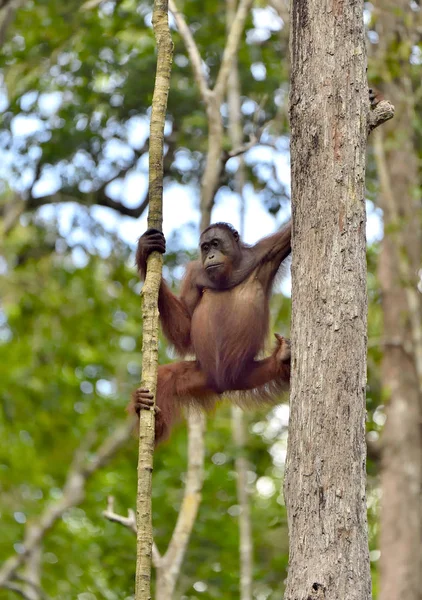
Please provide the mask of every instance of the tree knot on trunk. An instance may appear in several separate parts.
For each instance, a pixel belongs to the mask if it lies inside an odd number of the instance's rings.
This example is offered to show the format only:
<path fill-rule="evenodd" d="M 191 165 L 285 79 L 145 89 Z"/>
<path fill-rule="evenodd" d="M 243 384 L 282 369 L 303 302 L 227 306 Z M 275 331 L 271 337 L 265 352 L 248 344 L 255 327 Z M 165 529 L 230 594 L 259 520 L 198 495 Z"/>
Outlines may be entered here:
<path fill-rule="evenodd" d="M 311 594 L 307 597 L 307 600 L 322 600 L 326 597 L 325 596 L 326 587 L 322 584 L 316 582 L 312 584 Z"/>

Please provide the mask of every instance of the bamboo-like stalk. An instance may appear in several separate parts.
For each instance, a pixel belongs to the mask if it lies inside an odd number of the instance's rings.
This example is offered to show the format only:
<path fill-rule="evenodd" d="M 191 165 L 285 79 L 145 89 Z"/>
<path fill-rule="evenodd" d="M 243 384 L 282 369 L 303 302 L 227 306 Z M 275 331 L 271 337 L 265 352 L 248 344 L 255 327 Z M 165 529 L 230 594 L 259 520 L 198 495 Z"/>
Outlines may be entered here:
<path fill-rule="evenodd" d="M 173 47 L 168 21 L 168 0 L 155 0 L 152 20 L 157 47 L 157 66 L 152 106 L 150 130 L 149 167 L 149 203 L 148 228 L 162 229 L 163 163 L 164 129 L 170 81 Z M 151 500 L 155 421 L 155 414 L 153 410 L 141 412 L 139 431 L 138 485 L 137 498 L 137 560 L 136 567 L 135 600 L 151 600 L 150 586 L 151 582 L 152 547 L 153 541 Z M 155 398 L 157 382 L 158 358 L 158 297 L 162 267 L 162 255 L 155 251 L 148 259 L 146 277 L 142 292 L 143 302 L 142 313 L 143 321 L 142 370 L 142 385 L 150 390 Z"/>

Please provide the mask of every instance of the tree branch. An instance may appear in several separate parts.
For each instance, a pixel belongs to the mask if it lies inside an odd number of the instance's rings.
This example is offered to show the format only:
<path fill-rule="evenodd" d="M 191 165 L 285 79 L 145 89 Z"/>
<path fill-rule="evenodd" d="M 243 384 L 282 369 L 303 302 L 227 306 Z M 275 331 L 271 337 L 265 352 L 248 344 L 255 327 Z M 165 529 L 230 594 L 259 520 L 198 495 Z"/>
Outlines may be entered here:
<path fill-rule="evenodd" d="M 247 482 L 247 460 L 245 454 L 246 435 L 244 418 L 242 410 L 237 406 L 232 406 L 232 432 L 233 440 L 236 450 L 235 468 L 237 477 L 236 482 L 238 504 L 240 508 L 240 513 L 238 518 L 239 534 L 240 584 L 240 600 L 252 600 L 253 551 L 249 497 Z M 235 192 L 239 195 L 240 205 L 240 235 L 244 235 L 245 205 L 244 189 L 245 183 L 245 166 L 243 154 L 258 141 L 257 135 L 251 136 L 250 142 L 242 147 L 243 134 L 241 104 L 241 92 L 237 56 L 232 59 L 230 76 L 227 82 L 227 93 L 230 141 L 233 149 L 229 154 L 230 157 L 240 155 L 238 166 L 235 176 Z M 235 19 L 236 0 L 227 0 L 227 21 L 229 28 Z"/>
<path fill-rule="evenodd" d="M 227 151 L 223 153 L 222 162 L 224 166 L 230 158 L 241 156 L 251 149 L 253 147 L 260 143 L 260 139 L 262 132 L 263 128 L 260 128 L 257 132 L 251 135 L 248 142 L 236 146 L 231 150 Z M 266 143 L 264 145 L 269 147 L 274 148 L 274 145 Z"/>
<path fill-rule="evenodd" d="M 166 552 L 161 561 L 167 576 L 168 592 L 173 592 L 180 570 L 190 536 L 201 500 L 201 495 L 204 473 L 205 446 L 204 442 L 205 416 L 201 413 L 193 413 L 188 422 L 188 466 L 183 501 L 178 516 L 177 522 Z M 172 594 L 166 596 L 164 590 L 159 597 L 157 593 L 157 600 L 171 598 Z"/>
<path fill-rule="evenodd" d="M 115 175 L 101 185 L 98 189 L 88 193 L 82 193 L 75 189 L 61 190 L 53 194 L 37 197 L 32 195 L 33 187 L 38 180 L 41 172 L 41 161 L 37 164 L 34 181 L 30 189 L 27 200 L 15 193 L 10 201 L 0 208 L 0 216 L 3 216 L 2 232 L 5 236 L 13 229 L 22 213 L 28 210 L 35 210 L 45 205 L 74 202 L 83 206 L 91 206 L 96 205 L 110 208 L 121 215 L 137 219 L 145 212 L 149 202 L 149 189 L 136 207 L 127 207 L 119 201 L 114 200 L 107 195 L 106 190 L 110 183 L 125 176 L 129 171 L 135 167 L 136 162 L 142 154 L 148 151 L 148 142 L 138 151 L 134 160 L 120 169 Z M 172 162 L 173 152 L 169 150 L 164 160 L 165 175 L 169 170 Z M 171 149 L 174 144 L 172 140 L 168 140 Z"/>
<path fill-rule="evenodd" d="M 136 518 L 135 512 L 129 508 L 127 518 L 114 512 L 114 497 L 109 495 L 107 505 L 107 509 L 102 512 L 103 516 L 110 521 L 119 523 L 131 531 L 136 534 L 137 531 Z"/>
<path fill-rule="evenodd" d="M 154 541 L 152 547 L 152 555 L 153 565 L 157 569 L 156 600 L 167 600 L 172 597 L 190 536 L 201 500 L 201 492 L 204 474 L 204 460 L 205 452 L 204 437 L 205 419 L 203 414 L 194 413 L 188 420 L 189 437 L 188 442 L 188 461 L 186 481 L 184 495 L 176 524 L 166 552 L 162 557 Z M 114 497 L 108 497 L 107 510 L 103 511 L 103 516 L 109 520 L 120 524 L 137 534 L 137 527 L 135 513 L 129 508 L 127 518 L 114 512 Z"/>
<path fill-rule="evenodd" d="M 169 0 L 169 8 L 175 19 L 179 33 L 183 40 L 190 59 L 195 78 L 202 98 L 205 103 L 208 103 L 210 91 L 203 68 L 203 62 L 198 48 L 182 13 L 178 9 L 175 0 Z"/>
<path fill-rule="evenodd" d="M 137 207 L 127 207 L 120 202 L 112 199 L 107 195 L 106 190 L 109 185 L 116 180 L 125 176 L 135 165 L 141 154 L 148 151 L 148 146 L 146 143 L 142 149 L 138 152 L 134 160 L 120 169 L 115 175 L 101 185 L 98 189 L 86 194 L 83 194 L 76 190 L 73 192 L 66 192 L 60 191 L 51 195 L 36 197 L 32 196 L 32 189 L 39 177 L 35 177 L 28 200 L 23 208 L 29 210 L 34 210 L 46 204 L 59 203 L 74 202 L 86 205 L 97 205 L 107 207 L 112 209 L 124 216 L 136 218 L 140 217 L 147 208 L 149 200 L 149 195 L 148 191 Z M 40 175 L 40 163 L 38 162 L 37 171 Z"/>
<path fill-rule="evenodd" d="M 237 10 L 230 28 L 230 30 L 225 47 L 222 60 L 214 89 L 214 93 L 219 101 L 221 102 L 224 96 L 227 82 L 232 66 L 232 62 L 237 52 L 239 45 L 241 36 L 243 32 L 246 19 L 254 0 L 240 0 Z"/>
<path fill-rule="evenodd" d="M 128 508 L 128 516 L 126 517 L 114 512 L 114 497 L 108 496 L 107 509 L 102 513 L 105 518 L 109 520 L 120 524 L 127 528 L 136 535 L 137 533 L 136 514 L 132 509 Z M 160 566 L 160 562 L 162 558 L 156 545 L 153 541 L 152 550 L 152 558 L 154 567 L 158 568 Z"/>
<path fill-rule="evenodd" d="M 3 584 L 3 588 L 14 592 L 26 600 L 31 600 L 31 599 L 23 588 L 23 587 L 18 584 L 10 582 Z"/>
<path fill-rule="evenodd" d="M 135 218 L 139 218 L 144 212 L 148 206 L 149 198 L 148 193 L 136 207 L 127 207 L 120 202 L 114 200 L 107 196 L 104 189 L 100 188 L 99 190 L 85 195 L 87 201 L 84 203 L 84 197 L 62 192 L 58 192 L 54 194 L 37 198 L 31 197 L 27 204 L 23 206 L 23 210 L 34 210 L 44 205 L 56 203 L 63 203 L 74 202 L 84 206 L 91 206 L 95 205 L 107 207 L 113 209 L 121 215 Z M 10 225 L 7 230 L 10 230 Z M 21 215 L 19 214 L 17 218 Z"/>
<path fill-rule="evenodd" d="M 233 60 L 237 52 L 247 16 L 254 0 L 241 0 L 231 25 L 214 89 L 210 90 L 207 84 L 202 67 L 202 60 L 196 44 L 183 16 L 178 10 L 175 0 L 169 0 L 169 6 L 175 18 L 181 36 L 184 42 L 190 58 L 201 96 L 206 105 L 209 132 L 208 141 L 208 149 L 205 168 L 201 181 L 201 230 L 209 224 L 214 197 L 222 166 L 223 125 L 220 110 Z"/>
<path fill-rule="evenodd" d="M 26 591 L 30 600 L 39 600 L 46 597 L 41 588 L 41 572 L 42 550 L 42 542 L 40 542 L 27 557 L 23 572 L 24 576 L 19 578 L 19 580 L 24 582 Z M 25 531 L 24 546 L 30 529 L 30 526 L 28 526 Z M 15 578 L 18 579 L 17 575 Z"/>
<path fill-rule="evenodd" d="M 48 597 L 39 584 L 27 577 L 16 574 L 13 576 L 13 580 L 18 582 L 24 586 L 22 588 L 28 600 L 48 600 Z M 39 575 L 39 573 L 36 574 Z"/>
<path fill-rule="evenodd" d="M 12 556 L 5 561 L 0 569 L 0 587 L 3 587 L 12 580 L 18 568 L 23 565 L 33 550 L 38 546 L 45 535 L 66 510 L 81 503 L 85 496 L 85 489 L 88 479 L 99 469 L 109 462 L 116 453 L 130 437 L 134 427 L 133 419 L 128 419 L 125 423 L 116 429 L 101 445 L 93 456 L 88 457 L 87 452 L 82 459 L 80 448 L 76 451 L 63 488 L 63 494 L 58 500 L 48 505 L 38 520 L 28 527 L 26 540 L 20 553 Z"/>
<path fill-rule="evenodd" d="M 5 43 L 8 29 L 14 18 L 17 11 L 21 6 L 25 0 L 3 0 L 0 4 L 0 47 L 3 47 L 4 43 Z"/>

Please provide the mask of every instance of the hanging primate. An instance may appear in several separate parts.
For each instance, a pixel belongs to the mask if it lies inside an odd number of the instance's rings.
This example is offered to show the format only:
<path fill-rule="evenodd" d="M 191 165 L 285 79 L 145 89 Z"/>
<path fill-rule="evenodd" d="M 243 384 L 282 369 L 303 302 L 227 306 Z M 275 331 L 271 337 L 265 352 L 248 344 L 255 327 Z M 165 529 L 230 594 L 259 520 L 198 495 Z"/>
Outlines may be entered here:
<path fill-rule="evenodd" d="M 200 238 L 200 259 L 189 263 L 179 297 L 174 295 L 164 281 L 161 282 L 158 304 L 164 334 L 180 355 L 194 354 L 196 359 L 159 366 L 156 402 L 156 442 L 167 437 L 173 424 L 179 418 L 182 406 L 194 405 L 207 409 L 212 408 L 219 395 L 226 392 L 253 390 L 248 394 L 256 401 L 274 401 L 282 390 L 288 388 L 290 373 L 290 345 L 288 340 L 276 335 L 277 342 L 271 356 L 258 361 L 256 357 L 263 349 L 269 326 L 269 301 L 273 282 L 281 264 L 291 252 L 291 223 L 287 224 L 281 231 L 263 239 L 253 246 L 248 246 L 241 241 L 236 230 L 229 224 L 217 223 L 204 230 Z M 147 256 L 154 251 L 165 252 L 165 238 L 158 230 L 150 229 L 139 238 L 136 260 L 141 277 L 145 277 Z M 129 410 L 139 415 L 140 410 L 149 410 L 152 404 L 152 396 L 148 389 L 140 388 L 134 392 Z"/>

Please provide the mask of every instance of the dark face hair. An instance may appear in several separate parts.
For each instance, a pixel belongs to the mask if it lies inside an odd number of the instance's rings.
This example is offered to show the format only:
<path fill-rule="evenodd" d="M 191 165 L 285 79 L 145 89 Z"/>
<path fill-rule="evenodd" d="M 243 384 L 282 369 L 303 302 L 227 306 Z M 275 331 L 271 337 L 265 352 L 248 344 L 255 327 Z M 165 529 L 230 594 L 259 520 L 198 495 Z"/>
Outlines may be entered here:
<path fill-rule="evenodd" d="M 240 259 L 241 253 L 239 243 L 239 236 L 237 232 L 231 225 L 223 223 L 217 223 L 205 229 L 200 238 L 200 247 L 202 264 L 209 278 L 217 282 L 222 282 L 229 279 L 231 273 Z"/>
<path fill-rule="evenodd" d="M 233 238 L 237 241 L 239 240 L 239 235 L 237 231 L 231 224 L 223 222 L 217 222 L 219 223 L 212 224 L 202 231 L 201 238 L 211 229 L 218 228 L 226 231 L 232 234 Z"/>

